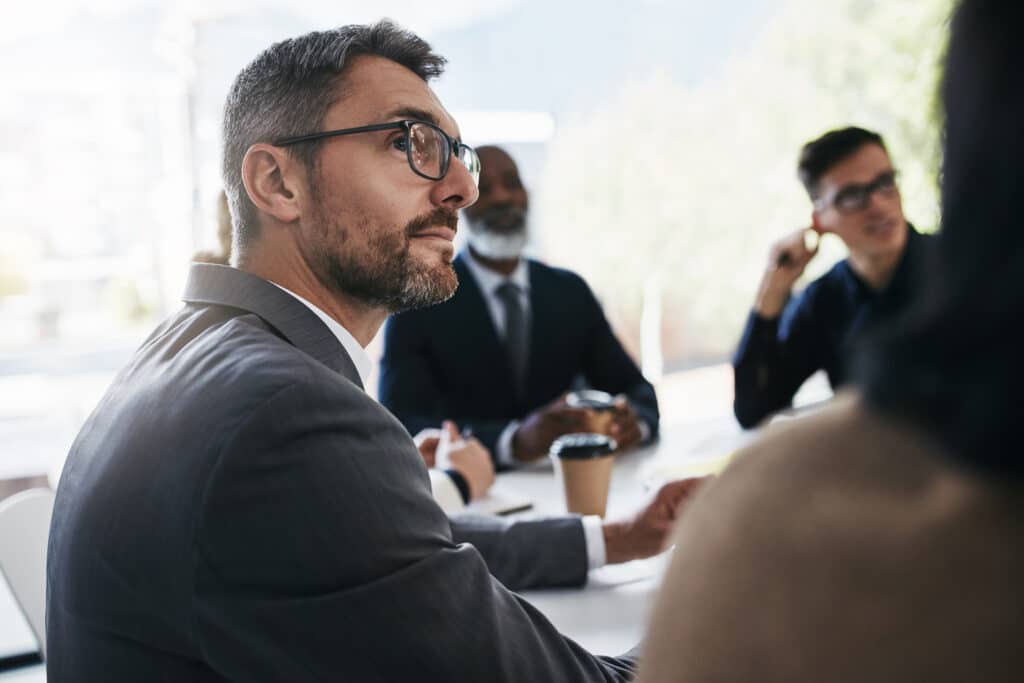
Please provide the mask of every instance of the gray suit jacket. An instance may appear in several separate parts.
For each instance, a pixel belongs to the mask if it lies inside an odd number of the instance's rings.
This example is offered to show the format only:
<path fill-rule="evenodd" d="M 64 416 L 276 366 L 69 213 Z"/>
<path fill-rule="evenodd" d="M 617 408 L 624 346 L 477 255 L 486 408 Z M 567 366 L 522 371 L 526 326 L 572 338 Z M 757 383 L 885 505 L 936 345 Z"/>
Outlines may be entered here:
<path fill-rule="evenodd" d="M 327 327 L 300 302 L 260 278 L 226 266 L 193 265 L 184 308 L 155 331 L 115 381 L 75 441 L 61 478 L 51 530 L 48 573 L 48 681 L 433 681 L 616 681 L 630 678 L 634 659 L 595 657 L 560 635 L 544 617 L 491 575 L 518 585 L 580 583 L 587 567 L 578 520 L 507 525 L 482 520 L 453 525 L 432 500 L 426 469 L 407 432 L 391 414 L 363 392 L 351 361 Z"/>

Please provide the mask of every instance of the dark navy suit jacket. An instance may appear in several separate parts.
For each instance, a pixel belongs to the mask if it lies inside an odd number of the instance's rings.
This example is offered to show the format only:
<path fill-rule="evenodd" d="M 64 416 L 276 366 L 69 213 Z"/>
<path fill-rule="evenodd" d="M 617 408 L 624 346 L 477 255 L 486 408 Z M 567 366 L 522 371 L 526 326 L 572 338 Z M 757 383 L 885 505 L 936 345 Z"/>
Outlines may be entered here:
<path fill-rule="evenodd" d="M 580 581 L 586 572 L 586 552 L 579 520 L 567 518 L 548 522 L 450 521 L 433 500 L 423 460 L 400 422 L 364 392 L 352 362 L 328 327 L 297 299 L 258 277 L 229 267 L 197 263 L 192 269 L 184 308 L 157 328 L 114 382 L 73 444 L 57 492 L 49 545 L 47 620 L 49 682 L 124 681 L 238 682 L 283 681 L 623 681 L 631 675 L 633 659 L 595 657 L 561 635 L 539 612 L 507 589 L 491 572 L 519 585 Z"/>
<path fill-rule="evenodd" d="M 530 290 L 530 344 L 525 395 L 517 397 L 505 350 L 478 285 L 461 255 L 453 263 L 460 284 L 452 299 L 436 306 L 393 316 L 385 327 L 384 352 L 380 370 L 379 398 L 413 434 L 426 427 L 437 427 L 444 418 L 470 429 L 492 452 L 501 433 L 510 420 L 519 419 L 572 389 L 581 377 L 588 386 L 614 394 L 625 393 L 636 411 L 656 436 L 659 416 L 655 392 L 613 333 L 596 298 L 581 277 L 569 271 L 553 268 L 532 260 L 528 262 Z"/>

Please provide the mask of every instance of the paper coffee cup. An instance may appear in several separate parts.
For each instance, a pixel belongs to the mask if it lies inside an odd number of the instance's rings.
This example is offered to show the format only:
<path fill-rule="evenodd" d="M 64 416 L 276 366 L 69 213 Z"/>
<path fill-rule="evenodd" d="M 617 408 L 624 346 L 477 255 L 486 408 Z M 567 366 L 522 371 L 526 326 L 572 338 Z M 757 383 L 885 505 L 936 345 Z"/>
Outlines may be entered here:
<path fill-rule="evenodd" d="M 549 452 L 557 478 L 564 493 L 566 509 L 571 513 L 604 516 L 606 512 L 612 467 L 615 459 L 614 451 L 617 447 L 615 440 L 602 434 L 580 433 L 565 435 L 555 440 Z"/>

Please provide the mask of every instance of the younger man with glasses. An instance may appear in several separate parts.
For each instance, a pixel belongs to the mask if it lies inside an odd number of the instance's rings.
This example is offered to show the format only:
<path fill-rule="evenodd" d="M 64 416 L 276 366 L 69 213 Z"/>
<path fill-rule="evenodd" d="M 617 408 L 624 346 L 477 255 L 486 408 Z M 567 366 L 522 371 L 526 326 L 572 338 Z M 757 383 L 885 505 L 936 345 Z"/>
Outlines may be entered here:
<path fill-rule="evenodd" d="M 825 370 L 834 389 L 846 382 L 851 348 L 869 326 L 904 309 L 911 297 L 914 276 L 930 247 L 930 239 L 917 233 L 904 217 L 894 169 L 881 136 L 861 128 L 851 127 L 833 131 L 803 146 L 797 172 L 813 202 L 812 227 L 795 232 L 774 245 L 734 361 L 735 379 L 734 413 L 742 426 L 751 428 L 768 415 L 788 406 L 804 381 L 821 368 Z M 849 249 L 849 256 L 811 284 L 799 295 L 791 298 L 791 289 L 817 251 L 817 244 L 807 245 L 810 235 L 836 234 Z"/>

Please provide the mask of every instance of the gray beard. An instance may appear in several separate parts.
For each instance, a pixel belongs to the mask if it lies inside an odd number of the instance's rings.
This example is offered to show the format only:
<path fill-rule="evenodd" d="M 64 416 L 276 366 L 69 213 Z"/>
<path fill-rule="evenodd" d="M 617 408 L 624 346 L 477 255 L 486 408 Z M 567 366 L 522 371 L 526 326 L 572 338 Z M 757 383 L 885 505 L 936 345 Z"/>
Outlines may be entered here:
<path fill-rule="evenodd" d="M 466 218 L 468 226 L 467 240 L 472 249 L 483 257 L 498 260 L 509 260 L 521 257 L 527 242 L 528 230 L 526 224 L 519 230 L 508 233 L 498 233 L 491 231 L 480 222 L 476 222 Z"/>
<path fill-rule="evenodd" d="M 350 297 L 370 308 L 383 308 L 392 314 L 434 305 L 451 298 L 457 286 L 457 278 L 451 264 L 446 264 L 435 268 L 423 267 L 410 256 L 411 235 L 432 221 L 444 224 L 444 211 L 420 217 L 410 222 L 403 231 L 381 233 L 370 238 L 364 249 L 346 248 L 348 230 L 319 211 L 318 218 L 321 233 L 311 255 L 311 266 L 319 281 L 332 291 Z"/>

